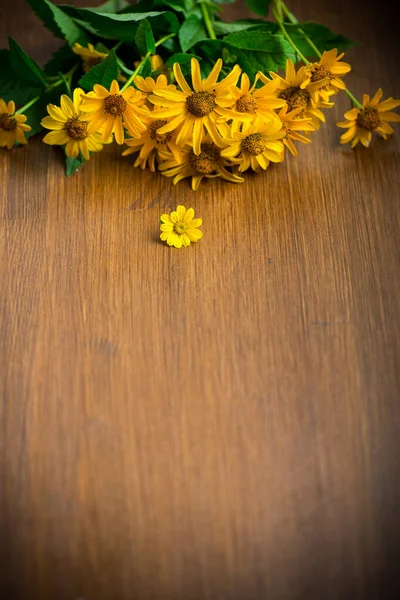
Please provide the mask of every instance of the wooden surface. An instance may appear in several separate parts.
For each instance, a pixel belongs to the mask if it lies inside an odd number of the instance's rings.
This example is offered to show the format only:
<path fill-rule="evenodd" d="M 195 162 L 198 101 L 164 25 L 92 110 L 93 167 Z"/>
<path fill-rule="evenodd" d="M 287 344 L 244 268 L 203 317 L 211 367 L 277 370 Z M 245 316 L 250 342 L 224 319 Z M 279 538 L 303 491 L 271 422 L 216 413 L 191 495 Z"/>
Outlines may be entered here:
<path fill-rule="evenodd" d="M 400 381 L 399 376 L 399 200 L 399 137 L 354 152 L 339 146 L 340 131 L 334 125 L 349 104 L 342 96 L 321 132 L 301 154 L 259 176 L 248 176 L 243 187 L 213 180 L 194 194 L 185 182 L 173 188 L 167 178 L 133 169 L 131 160 L 119 158 L 119 148 L 109 148 L 73 177 L 66 180 L 59 152 L 37 140 L 14 152 L 0 151 L 1 450 L 0 533 L 1 589 L 7 600 L 353 600 L 398 598 Z M 318 20 L 360 42 L 347 56 L 355 71 L 347 80 L 356 96 L 382 86 L 386 96 L 399 94 L 397 37 L 391 3 L 336 0 L 290 1 L 300 18 Z M 19 0 L 1 4 L 1 46 L 9 33 L 42 62 L 58 44 Z M 193 206 L 204 221 L 204 237 L 197 246 L 180 252 L 158 243 L 158 215 L 180 203 Z"/>

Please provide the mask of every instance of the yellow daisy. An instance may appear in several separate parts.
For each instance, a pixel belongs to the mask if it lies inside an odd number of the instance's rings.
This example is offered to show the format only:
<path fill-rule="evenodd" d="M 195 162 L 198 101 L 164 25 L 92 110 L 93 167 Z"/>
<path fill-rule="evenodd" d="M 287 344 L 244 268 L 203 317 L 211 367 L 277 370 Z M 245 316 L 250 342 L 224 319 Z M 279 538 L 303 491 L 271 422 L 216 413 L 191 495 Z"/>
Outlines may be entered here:
<path fill-rule="evenodd" d="M 31 131 L 31 127 L 26 124 L 27 118 L 24 114 L 15 114 L 15 104 L 12 100 L 7 103 L 2 99 L 0 99 L 0 147 L 6 147 L 7 149 L 11 149 L 17 141 L 22 144 L 27 144 L 27 141 L 25 137 L 25 132 Z"/>
<path fill-rule="evenodd" d="M 288 107 L 286 104 L 278 114 L 282 124 L 285 135 L 282 139 L 283 143 L 294 156 L 298 156 L 298 152 L 293 142 L 293 140 L 305 143 L 311 143 L 311 139 L 300 133 L 300 131 L 305 132 L 313 131 L 314 129 L 310 119 L 298 118 L 299 111 L 301 113 L 301 108 L 288 112 Z"/>
<path fill-rule="evenodd" d="M 144 78 L 140 76 L 135 76 L 134 83 L 137 88 L 144 93 L 153 93 L 157 90 L 161 90 L 165 89 L 170 90 L 176 90 L 176 86 L 172 84 L 168 84 L 168 79 L 164 74 L 160 74 L 155 80 L 153 77 L 148 77 Z"/>
<path fill-rule="evenodd" d="M 286 63 L 286 69 L 285 78 L 281 77 L 275 73 L 270 72 L 271 78 L 279 80 L 279 88 L 278 97 L 287 101 L 289 113 L 294 110 L 300 108 L 299 117 L 310 118 L 315 129 L 319 129 L 320 125 L 319 121 L 325 122 L 325 116 L 319 108 L 329 108 L 334 104 L 323 101 L 319 101 L 317 106 L 313 105 L 311 93 L 306 88 L 311 84 L 311 73 L 307 71 L 305 66 L 300 67 L 297 73 L 292 61 L 289 58 Z M 329 83 L 329 78 L 327 77 L 314 83 L 314 89 L 318 89 Z M 265 81 L 267 79 L 264 74 L 260 74 L 261 81 Z"/>
<path fill-rule="evenodd" d="M 152 71 L 165 72 L 171 71 L 169 70 L 171 69 L 166 69 L 164 65 L 164 62 L 161 56 L 157 54 L 155 54 L 150 56 L 150 60 L 151 68 Z M 134 68 L 136 68 L 140 66 L 144 59 L 144 55 L 143 57 L 142 55 L 141 60 L 134 61 L 133 66 L 134 64 Z"/>
<path fill-rule="evenodd" d="M 345 121 L 337 123 L 337 126 L 348 129 L 341 137 L 341 144 L 351 143 L 352 149 L 360 142 L 366 147 L 368 147 L 372 138 L 372 133 L 375 131 L 385 139 L 394 132 L 389 122 L 400 122 L 400 115 L 391 111 L 400 105 L 400 100 L 390 98 L 380 102 L 383 94 L 382 89 L 378 89 L 372 99 L 365 93 L 363 97 L 362 107 L 360 109 L 355 107 L 345 113 Z"/>
<path fill-rule="evenodd" d="M 229 89 L 228 96 L 228 106 L 233 108 L 240 113 L 246 113 L 253 116 L 253 119 L 259 116 L 268 120 L 276 118 L 276 114 L 273 110 L 285 106 L 286 102 L 285 100 L 278 98 L 277 90 L 280 83 L 278 79 L 269 80 L 265 78 L 263 86 L 258 88 L 256 86 L 260 78 L 260 74 L 257 75 L 251 87 L 249 78 L 246 73 L 242 73 L 240 82 L 240 86 L 234 86 Z M 244 120 L 233 117 L 231 127 L 233 131 L 237 131 Z"/>
<path fill-rule="evenodd" d="M 192 177 L 192 190 L 197 190 L 203 178 L 212 178 L 220 176 L 224 179 L 233 183 L 242 183 L 244 179 L 232 173 L 225 168 L 231 166 L 230 161 L 222 157 L 221 149 L 208 137 L 202 142 L 199 155 L 194 153 L 194 148 L 188 146 L 182 151 L 179 160 L 171 153 L 160 151 L 159 154 L 161 162 L 158 168 L 165 176 L 174 178 L 172 183 L 175 185 L 181 180 L 187 177 Z"/>
<path fill-rule="evenodd" d="M 107 57 L 107 53 L 97 51 L 92 44 L 88 43 L 87 47 L 83 47 L 80 43 L 75 43 L 72 49 L 73 52 L 81 57 L 83 62 L 83 68 L 84 72 L 88 72 L 91 68 L 97 65 L 101 62 Z"/>
<path fill-rule="evenodd" d="M 50 104 L 46 107 L 50 116 L 44 117 L 41 122 L 42 126 L 53 131 L 45 135 L 43 140 L 46 144 L 53 145 L 65 145 L 65 149 L 66 155 L 72 158 L 76 158 L 81 152 L 85 159 L 89 160 L 91 152 L 101 151 L 104 143 L 112 142 L 111 136 L 104 142 L 100 133 L 88 131 L 88 123 L 82 119 L 83 114 L 81 110 L 83 90 L 77 87 L 73 93 L 73 101 L 66 95 L 62 95 L 60 99 L 60 107 Z"/>
<path fill-rule="evenodd" d="M 102 135 L 104 141 L 108 139 L 113 132 L 115 135 L 115 139 L 118 144 L 123 144 L 125 135 L 124 130 L 124 125 L 132 137 L 139 138 L 141 134 L 146 128 L 141 118 L 149 115 L 149 110 L 145 107 L 140 107 L 142 100 L 142 94 L 131 86 L 121 92 L 118 84 L 115 79 L 112 83 L 109 91 L 103 86 L 98 84 L 94 85 L 93 92 L 83 95 L 84 101 L 80 109 L 86 113 L 84 120 L 89 122 L 88 128 L 90 132 L 104 131 Z"/>
<path fill-rule="evenodd" d="M 346 86 L 341 77 L 351 71 L 351 65 L 340 60 L 344 55 L 344 53 L 338 54 L 337 48 L 327 51 L 325 51 L 318 62 L 309 64 L 304 68 L 310 76 L 310 82 L 305 89 L 310 92 L 313 103 L 317 106 L 320 97 L 324 102 L 329 102 L 330 95 L 338 93 L 338 91 L 346 89 Z M 319 86 L 319 82 L 327 79 L 330 81 L 322 87 Z"/>
<path fill-rule="evenodd" d="M 207 131 L 216 145 L 222 145 L 221 135 L 218 129 L 217 121 L 235 118 L 242 121 L 252 119 L 252 115 L 238 112 L 225 107 L 232 102 L 226 98 L 226 91 L 238 81 L 241 70 L 237 64 L 228 75 L 221 81 L 217 82 L 222 66 L 222 60 L 218 59 L 209 75 L 205 80 L 201 80 L 200 67 L 198 61 L 192 57 L 191 62 L 191 73 L 193 90 L 188 84 L 182 73 L 179 63 L 174 63 L 174 72 L 175 78 L 181 90 L 158 89 L 149 98 L 152 103 L 161 108 L 157 113 L 159 118 L 172 119 L 158 131 L 162 134 L 178 129 L 177 144 L 183 147 L 189 139 L 193 139 L 193 148 L 196 155 L 201 153 L 201 144 Z"/>
<path fill-rule="evenodd" d="M 179 205 L 176 210 L 170 213 L 161 215 L 160 220 L 160 226 L 161 232 L 160 239 L 167 242 L 168 246 L 173 246 L 177 248 L 188 247 L 192 243 L 196 243 L 203 236 L 203 232 L 199 228 L 202 224 L 202 219 L 198 218 L 194 219 L 194 209 L 190 207 L 187 211 L 185 206 Z"/>
<path fill-rule="evenodd" d="M 250 168 L 255 171 L 258 171 L 260 167 L 265 170 L 269 166 L 270 162 L 281 162 L 283 159 L 284 146 L 281 140 L 285 137 L 285 132 L 282 127 L 282 122 L 275 119 L 267 122 L 257 117 L 255 122 L 250 124 L 246 123 L 242 126 L 242 131 L 233 133 L 231 138 L 223 138 L 227 147 L 221 151 L 221 156 L 231 160 L 233 163 L 238 165 L 238 171 L 243 172 Z"/>
<path fill-rule="evenodd" d="M 147 128 L 140 139 L 131 138 L 124 141 L 128 147 L 121 155 L 127 156 L 133 153 L 140 151 L 133 167 L 140 167 L 145 170 L 147 163 L 150 169 L 153 173 L 156 169 L 156 161 L 159 150 L 169 150 L 178 162 L 181 157 L 181 152 L 175 142 L 176 132 L 169 132 L 162 134 L 157 133 L 157 130 L 167 124 L 167 120 L 163 119 L 158 119 L 142 118 Z"/>

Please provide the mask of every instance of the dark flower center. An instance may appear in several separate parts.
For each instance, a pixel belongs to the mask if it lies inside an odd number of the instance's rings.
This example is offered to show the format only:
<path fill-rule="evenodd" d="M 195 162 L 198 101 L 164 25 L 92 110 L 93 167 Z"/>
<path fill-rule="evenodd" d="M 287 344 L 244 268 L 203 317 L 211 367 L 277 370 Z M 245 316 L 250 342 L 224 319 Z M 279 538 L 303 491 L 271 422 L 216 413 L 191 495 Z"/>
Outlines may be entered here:
<path fill-rule="evenodd" d="M 193 115 L 197 117 L 202 117 L 207 115 L 212 112 L 215 107 L 215 94 L 210 93 L 206 92 L 196 92 L 189 96 L 186 100 L 188 111 Z"/>
<path fill-rule="evenodd" d="M 305 90 L 300 89 L 302 88 L 292 86 L 284 90 L 279 94 L 279 98 L 283 99 L 288 103 L 289 112 L 296 109 L 301 108 L 304 110 L 308 107 L 310 99 L 310 94 Z"/>
<path fill-rule="evenodd" d="M 10 132 L 15 130 L 17 126 L 17 123 L 15 119 L 6 114 L 2 114 L 1 116 L 0 114 L 0 127 L 3 131 Z"/>
<path fill-rule="evenodd" d="M 382 125 L 377 109 L 373 107 L 367 107 L 362 109 L 361 109 L 359 114 L 357 118 L 357 123 L 361 128 L 369 131 L 373 131 Z"/>
<path fill-rule="evenodd" d="M 243 94 L 236 102 L 236 111 L 243 113 L 256 114 L 257 108 L 257 103 L 255 99 L 249 94 Z"/>
<path fill-rule="evenodd" d="M 203 143 L 201 146 L 201 151 L 199 155 L 191 154 L 190 161 L 191 165 L 196 172 L 203 174 L 210 174 L 214 173 L 218 164 L 220 157 L 220 151 L 214 144 L 208 143 Z"/>
<path fill-rule="evenodd" d="M 116 94 L 110 94 L 104 101 L 104 110 L 105 114 L 110 115 L 115 117 L 123 114 L 126 108 L 127 104 L 125 100 L 122 95 Z"/>
<path fill-rule="evenodd" d="M 80 141 L 86 138 L 88 134 L 87 129 L 87 122 L 80 121 L 78 117 L 73 117 L 67 121 L 65 125 L 65 129 L 71 139 L 75 140 Z"/>
<path fill-rule="evenodd" d="M 317 65 L 313 67 L 311 75 L 311 82 L 317 82 L 328 77 L 330 80 L 334 77 L 332 73 L 322 65 Z"/>
<path fill-rule="evenodd" d="M 167 120 L 161 120 L 161 119 L 153 122 L 149 127 L 149 132 L 150 138 L 158 143 L 165 144 L 172 139 L 173 132 L 169 132 L 162 134 L 157 133 L 157 130 L 167 124 Z"/>
<path fill-rule="evenodd" d="M 263 153 L 266 147 L 266 140 L 265 135 L 259 133 L 255 133 L 249 135 L 243 139 L 241 145 L 243 149 L 253 156 L 256 156 Z"/>

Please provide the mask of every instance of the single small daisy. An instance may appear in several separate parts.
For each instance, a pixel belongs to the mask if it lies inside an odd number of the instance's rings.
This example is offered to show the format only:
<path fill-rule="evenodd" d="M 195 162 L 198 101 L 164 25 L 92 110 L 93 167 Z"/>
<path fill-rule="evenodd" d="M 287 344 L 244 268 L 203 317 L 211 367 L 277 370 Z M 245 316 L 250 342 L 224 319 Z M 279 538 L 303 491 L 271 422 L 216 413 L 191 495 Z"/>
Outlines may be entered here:
<path fill-rule="evenodd" d="M 252 120 L 252 115 L 237 112 L 226 107 L 233 103 L 229 96 L 229 88 L 237 83 L 241 70 L 237 64 L 228 75 L 221 81 L 217 82 L 223 64 L 221 59 L 217 60 L 208 77 L 203 80 L 200 73 L 200 67 L 197 59 L 191 58 L 191 66 L 192 90 L 183 75 L 179 64 L 175 63 L 173 68 L 175 77 L 180 90 L 157 89 L 153 95 L 149 96 L 150 101 L 160 109 L 158 118 L 167 119 L 172 119 L 158 132 L 162 134 L 178 129 L 177 144 L 183 147 L 192 138 L 194 154 L 200 154 L 202 142 L 207 132 L 216 145 L 222 145 L 221 133 L 218 129 L 218 122 L 235 118 L 241 121 Z"/>
<path fill-rule="evenodd" d="M 242 113 L 246 113 L 253 116 L 253 120 L 258 116 L 268 120 L 276 118 L 276 113 L 272 112 L 276 109 L 281 108 L 287 104 L 285 100 L 278 98 L 279 79 L 275 79 L 269 80 L 265 78 L 263 87 L 255 87 L 260 79 L 260 73 L 256 75 L 253 85 L 250 85 L 250 79 L 246 73 L 242 73 L 240 81 L 240 86 L 231 86 L 228 93 L 229 103 L 236 112 Z M 243 121 L 233 117 L 231 125 L 232 131 L 238 131 Z"/>
<path fill-rule="evenodd" d="M 170 132 L 163 134 L 157 133 L 157 130 L 167 124 L 167 120 L 163 119 L 155 119 L 143 118 L 143 121 L 147 127 L 146 131 L 142 135 L 140 139 L 131 138 L 125 140 L 125 144 L 129 147 L 122 154 L 122 156 L 127 156 L 133 153 L 140 151 L 133 167 L 140 167 L 144 170 L 148 164 L 151 171 L 155 172 L 158 150 L 169 150 L 178 162 L 181 157 L 181 152 L 175 141 L 176 136 L 176 132 Z"/>
<path fill-rule="evenodd" d="M 288 112 L 288 107 L 286 104 L 277 115 L 279 117 L 282 123 L 283 130 L 285 133 L 285 137 L 281 138 L 283 143 L 294 156 L 298 156 L 298 152 L 293 142 L 294 141 L 298 141 L 306 144 L 311 143 L 312 140 L 299 132 L 307 132 L 314 131 L 314 127 L 311 123 L 311 119 L 298 118 L 299 111 L 301 113 L 301 108 Z"/>
<path fill-rule="evenodd" d="M 271 161 L 276 163 L 282 162 L 283 158 L 284 146 L 282 140 L 286 134 L 281 121 L 275 119 L 267 122 L 257 118 L 255 122 L 250 124 L 244 123 L 241 131 L 233 133 L 231 138 L 223 138 L 227 147 L 221 151 L 221 156 L 231 160 L 233 164 L 238 165 L 238 172 L 244 172 L 250 168 L 255 171 L 262 169 L 266 170 Z"/>
<path fill-rule="evenodd" d="M 400 122 L 400 115 L 391 111 L 400 105 L 400 100 L 389 98 L 380 103 L 383 93 L 379 88 L 371 100 L 368 94 L 364 94 L 361 108 L 353 108 L 345 113 L 345 121 L 337 123 L 337 126 L 348 130 L 341 137 L 341 144 L 351 143 L 352 149 L 360 142 L 366 147 L 368 147 L 372 138 L 372 133 L 375 131 L 386 140 L 388 136 L 395 132 L 388 122 Z"/>
<path fill-rule="evenodd" d="M 100 133 L 96 132 L 89 132 L 88 127 L 88 123 L 82 119 L 83 115 L 81 110 L 83 90 L 77 87 L 73 93 L 73 101 L 66 95 L 62 95 L 60 99 L 60 107 L 52 104 L 47 105 L 47 109 L 49 116 L 44 117 L 41 122 L 42 126 L 53 131 L 45 135 L 43 140 L 46 144 L 53 145 L 65 145 L 65 152 L 68 157 L 75 158 L 81 153 L 87 161 L 90 157 L 90 152 L 94 152 L 101 151 L 104 143 L 108 143 L 112 141 L 111 135 L 108 140 L 104 141 Z"/>
<path fill-rule="evenodd" d="M 17 141 L 22 144 L 27 144 L 27 141 L 25 137 L 25 133 L 31 131 L 31 127 L 26 124 L 27 118 L 24 114 L 15 114 L 15 104 L 12 100 L 7 103 L 2 99 L 0 99 L 0 147 L 6 147 L 7 149 L 11 149 Z"/>
<path fill-rule="evenodd" d="M 202 143 L 199 154 L 195 154 L 194 148 L 187 146 L 181 152 L 179 160 L 171 153 L 159 151 L 160 162 L 158 169 L 164 175 L 168 177 L 173 177 L 173 184 L 175 185 L 181 180 L 187 177 L 192 177 L 192 190 L 197 190 L 203 178 L 210 178 L 219 177 L 233 183 L 243 183 L 243 178 L 231 172 L 226 168 L 232 166 L 231 162 L 222 156 L 221 149 L 214 143 L 210 137 L 206 137 Z"/>
<path fill-rule="evenodd" d="M 141 91 L 145 93 L 154 93 L 155 90 L 161 90 L 165 89 L 172 90 L 176 90 L 176 86 L 172 84 L 168 84 L 167 78 L 164 74 L 160 74 L 155 80 L 153 77 L 148 77 L 144 78 L 140 76 L 136 76 L 134 80 L 135 86 Z"/>
<path fill-rule="evenodd" d="M 90 132 L 97 132 L 102 130 L 103 141 L 108 139 L 112 133 L 114 133 L 116 142 L 123 145 L 125 135 L 124 130 L 124 125 L 132 137 L 139 138 L 141 134 L 146 128 L 141 118 L 149 115 L 148 108 L 140 106 L 143 97 L 141 92 L 130 86 L 125 91 L 120 91 L 118 83 L 115 79 L 112 83 L 109 91 L 100 84 L 95 84 L 92 92 L 83 95 L 84 101 L 80 109 L 87 114 L 84 118 L 88 123 L 88 128 Z"/>
<path fill-rule="evenodd" d="M 279 80 L 279 88 L 278 97 L 285 100 L 287 103 L 289 112 L 300 108 L 299 117 L 310 118 L 315 129 L 319 129 L 320 125 L 319 121 L 325 122 L 325 116 L 319 108 L 329 108 L 333 106 L 333 103 L 323 101 L 319 101 L 317 106 L 314 106 L 311 94 L 306 88 L 311 82 L 311 73 L 307 71 L 305 66 L 300 67 L 297 72 L 292 61 L 289 58 L 286 63 L 286 68 L 285 77 L 281 77 L 275 73 L 270 72 L 271 78 Z M 330 82 L 329 76 L 314 83 L 317 90 Z M 259 74 L 262 81 L 266 80 L 265 75 Z"/>
<path fill-rule="evenodd" d="M 75 43 L 72 48 L 72 50 L 74 53 L 82 58 L 84 72 L 88 72 L 92 67 L 97 65 L 103 61 L 107 57 L 107 53 L 97 51 L 92 44 L 88 43 L 87 48 L 78 43 Z"/>
<path fill-rule="evenodd" d="M 203 232 L 199 228 L 202 224 L 202 219 L 198 218 L 194 219 L 194 209 L 190 207 L 187 211 L 185 206 L 179 205 L 176 210 L 170 213 L 161 215 L 160 219 L 161 223 L 160 226 L 161 232 L 160 239 L 167 242 L 168 246 L 173 246 L 177 248 L 188 247 L 192 243 L 196 243 L 203 236 Z"/>

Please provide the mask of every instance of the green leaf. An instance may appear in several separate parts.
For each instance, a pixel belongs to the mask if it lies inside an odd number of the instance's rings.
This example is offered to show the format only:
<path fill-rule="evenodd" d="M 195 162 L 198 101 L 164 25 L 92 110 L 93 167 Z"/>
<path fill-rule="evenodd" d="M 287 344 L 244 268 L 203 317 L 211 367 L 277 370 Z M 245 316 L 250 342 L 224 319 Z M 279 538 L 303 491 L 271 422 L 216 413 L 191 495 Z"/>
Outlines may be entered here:
<path fill-rule="evenodd" d="M 109 90 L 112 81 L 118 79 L 118 62 L 114 50 L 111 50 L 106 58 L 102 62 L 95 66 L 88 72 L 79 80 L 79 86 L 83 88 L 86 91 L 92 91 L 94 84 L 100 84 Z"/>
<path fill-rule="evenodd" d="M 108 0 L 100 5 L 94 8 L 88 8 L 88 10 L 96 10 L 97 12 L 108 13 L 117 13 L 130 6 L 129 2 L 125 0 Z"/>
<path fill-rule="evenodd" d="M 22 105 L 24 104 L 38 95 L 42 92 L 43 88 L 42 84 L 38 85 L 34 85 L 28 84 L 25 80 L 21 79 L 15 71 L 12 64 L 9 50 L 4 49 L 0 49 L 0 98 L 7 102 L 12 100 L 18 105 Z"/>
<path fill-rule="evenodd" d="M 189 14 L 190 10 L 193 8 L 194 4 L 193 0 L 156 0 L 152 3 L 154 8 L 162 8 L 166 7 L 175 11 L 184 13 L 185 15 Z"/>
<path fill-rule="evenodd" d="M 82 30 L 74 20 L 74 19 L 63 11 L 60 7 L 56 6 L 49 0 L 27 0 L 28 3 L 49 30 L 53 32 L 56 36 L 66 40 L 71 45 L 77 42 L 84 44 L 87 40 Z"/>
<path fill-rule="evenodd" d="M 145 18 L 139 25 L 136 32 L 135 39 L 136 46 L 137 46 L 141 55 L 144 55 L 148 52 L 155 55 L 156 49 L 155 42 L 150 24 Z"/>
<path fill-rule="evenodd" d="M 35 13 L 48 29 L 58 37 L 60 38 L 64 38 L 64 34 L 56 23 L 50 4 L 47 0 L 26 0 L 27 2 Z"/>
<path fill-rule="evenodd" d="M 134 41 L 137 28 L 140 22 L 144 19 L 148 20 L 153 30 L 161 31 L 162 35 L 172 32 L 177 32 L 180 26 L 179 22 L 175 14 L 167 11 L 159 12 L 138 13 L 116 14 L 104 14 L 96 11 L 84 9 L 79 9 L 82 18 L 96 29 L 99 36 L 131 43 Z"/>
<path fill-rule="evenodd" d="M 67 41 L 70 46 L 72 46 L 76 43 L 84 44 L 87 42 L 86 37 L 82 30 L 74 20 L 69 16 L 62 11 L 59 7 L 50 4 L 54 19 L 61 31 L 65 40 Z"/>
<path fill-rule="evenodd" d="M 231 33 L 248 29 L 252 26 L 257 26 L 265 24 L 265 21 L 258 19 L 248 19 L 246 20 L 239 20 L 232 22 L 227 22 L 219 20 L 213 22 L 213 28 L 217 36 L 221 35 L 225 35 Z"/>
<path fill-rule="evenodd" d="M 194 15 L 190 15 L 184 22 L 181 27 L 179 31 L 179 39 L 182 50 L 184 53 L 192 47 L 198 42 L 202 40 L 207 39 L 207 34 L 203 24 L 203 21 Z"/>
<path fill-rule="evenodd" d="M 270 0 L 246 0 L 246 6 L 253 12 L 257 14 L 262 16 L 266 16 L 269 10 L 269 8 Z"/>
<path fill-rule="evenodd" d="M 30 58 L 20 46 L 11 38 L 9 38 L 10 56 L 11 64 L 18 77 L 34 87 L 45 87 L 46 83 L 43 72 L 34 60 Z"/>
<path fill-rule="evenodd" d="M 51 58 L 44 67 L 44 71 L 47 76 L 56 76 L 59 71 L 64 72 L 64 73 L 68 71 L 79 61 L 79 57 L 73 53 L 70 47 L 66 44 L 54 52 Z"/>
<path fill-rule="evenodd" d="M 223 40 L 230 48 L 232 52 L 236 51 L 238 54 L 238 63 L 241 64 L 243 60 L 247 66 L 246 68 L 251 70 L 254 76 L 257 71 L 267 72 L 271 70 L 276 71 L 285 66 L 287 58 L 296 59 L 292 46 L 285 40 L 281 34 L 272 34 L 267 31 L 244 31 L 227 35 Z"/>
<path fill-rule="evenodd" d="M 84 157 L 83 157 L 81 153 L 77 158 L 73 158 L 66 156 L 66 174 L 68 177 L 70 176 L 80 167 L 86 162 Z"/>
<path fill-rule="evenodd" d="M 317 58 L 317 55 L 299 31 L 301 28 L 307 36 L 312 40 L 321 53 L 335 48 L 340 52 L 355 44 L 354 42 L 342 35 L 333 33 L 328 27 L 314 22 L 302 22 L 304 23 L 292 24 L 284 23 L 293 41 L 300 51 L 306 56 L 310 58 Z"/>

